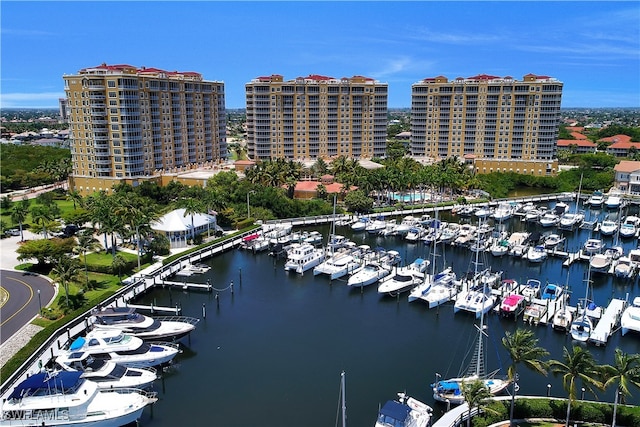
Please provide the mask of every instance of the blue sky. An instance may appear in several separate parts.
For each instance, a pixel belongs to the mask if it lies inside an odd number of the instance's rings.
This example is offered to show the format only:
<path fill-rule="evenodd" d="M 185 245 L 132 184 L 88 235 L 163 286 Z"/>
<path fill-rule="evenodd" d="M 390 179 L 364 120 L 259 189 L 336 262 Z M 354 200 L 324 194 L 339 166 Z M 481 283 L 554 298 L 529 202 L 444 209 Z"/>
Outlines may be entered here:
<path fill-rule="evenodd" d="M 3 0 L 0 4 L 1 20 L 1 107 L 58 107 L 57 98 L 64 96 L 62 75 L 105 62 L 202 73 L 205 79 L 224 81 L 227 108 L 244 108 L 244 85 L 257 76 L 281 74 L 286 80 L 317 73 L 338 78 L 365 75 L 389 84 L 389 108 L 410 107 L 411 84 L 424 78 L 443 75 L 451 79 L 483 74 L 520 78 L 529 73 L 552 76 L 564 82 L 563 107 L 640 107 L 640 3 L 634 1 L 542 2 L 366 2 L 231 2 L 211 1 L 189 2 L 84 2 L 15 2 Z"/>

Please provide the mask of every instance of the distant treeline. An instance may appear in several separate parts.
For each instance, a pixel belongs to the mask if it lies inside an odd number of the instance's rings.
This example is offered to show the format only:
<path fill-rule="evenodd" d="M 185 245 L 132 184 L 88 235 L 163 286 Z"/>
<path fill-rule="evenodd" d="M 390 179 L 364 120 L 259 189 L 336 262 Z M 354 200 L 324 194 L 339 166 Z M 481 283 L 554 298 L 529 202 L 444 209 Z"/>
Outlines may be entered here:
<path fill-rule="evenodd" d="M 0 188 L 2 192 L 52 183 L 67 177 L 70 167 L 71 155 L 69 149 L 32 145 L 0 144 Z"/>

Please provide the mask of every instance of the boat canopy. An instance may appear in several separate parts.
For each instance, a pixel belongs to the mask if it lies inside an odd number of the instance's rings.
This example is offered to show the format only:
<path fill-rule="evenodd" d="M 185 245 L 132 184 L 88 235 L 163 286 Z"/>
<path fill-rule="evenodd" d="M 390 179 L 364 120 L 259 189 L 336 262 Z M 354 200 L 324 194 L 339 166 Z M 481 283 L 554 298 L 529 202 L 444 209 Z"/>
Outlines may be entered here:
<path fill-rule="evenodd" d="M 437 383 L 438 390 L 445 391 L 451 391 L 458 392 L 460 391 L 460 387 L 458 382 L 454 381 L 441 381 Z"/>
<path fill-rule="evenodd" d="M 49 395 L 74 393 L 77 385 L 82 382 L 81 376 L 84 372 L 74 371 L 61 371 L 54 374 L 45 372 L 32 375 L 15 387 L 8 400 L 16 399 L 20 399 L 27 396 L 36 394 L 41 395 Z"/>
<path fill-rule="evenodd" d="M 85 344 L 85 342 L 86 342 L 84 337 L 79 337 L 73 341 L 69 349 L 69 350 L 74 351 L 81 349 Z"/>
<path fill-rule="evenodd" d="M 399 421 L 404 422 L 407 418 L 412 409 L 408 406 L 395 401 L 390 400 L 386 402 L 384 406 L 381 408 L 380 413 L 379 419 L 394 426 L 397 425 L 404 425 L 401 423 L 396 423 L 392 421 Z"/>

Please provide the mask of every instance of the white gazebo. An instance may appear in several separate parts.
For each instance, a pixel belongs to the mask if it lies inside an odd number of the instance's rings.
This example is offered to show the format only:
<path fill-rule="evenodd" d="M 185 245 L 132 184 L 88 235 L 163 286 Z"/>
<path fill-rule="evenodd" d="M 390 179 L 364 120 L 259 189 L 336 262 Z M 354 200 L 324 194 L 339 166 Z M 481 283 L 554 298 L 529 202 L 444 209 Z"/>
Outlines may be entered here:
<path fill-rule="evenodd" d="M 187 240 L 191 238 L 192 234 L 197 235 L 210 230 L 221 231 L 221 228 L 217 225 L 216 216 L 211 214 L 197 213 L 193 213 L 193 226 L 195 233 L 192 232 L 192 214 L 185 215 L 186 209 L 182 208 L 171 211 L 160 218 L 157 221 L 150 224 L 152 230 L 163 233 L 169 240 L 172 248 L 179 247 L 183 247 L 187 245 Z"/>

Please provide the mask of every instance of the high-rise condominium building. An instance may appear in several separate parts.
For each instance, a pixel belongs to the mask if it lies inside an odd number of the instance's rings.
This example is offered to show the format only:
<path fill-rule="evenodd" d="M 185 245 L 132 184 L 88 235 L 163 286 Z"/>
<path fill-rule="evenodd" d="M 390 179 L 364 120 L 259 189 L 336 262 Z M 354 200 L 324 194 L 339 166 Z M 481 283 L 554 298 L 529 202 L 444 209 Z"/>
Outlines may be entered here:
<path fill-rule="evenodd" d="M 216 162 L 227 157 L 224 86 L 222 82 L 203 80 L 202 75 L 195 72 L 172 72 L 151 68 L 103 64 L 98 66 L 80 70 L 76 75 L 64 75 L 65 88 L 68 104 L 73 171 L 70 180 L 70 187 L 85 194 L 101 190 L 110 190 L 113 185 L 122 181 L 135 185 L 145 179 L 161 181 L 158 177 L 165 172 L 174 172 Z"/>
<path fill-rule="evenodd" d="M 455 157 L 473 160 L 477 172 L 509 171 L 539 175 L 551 175 L 557 173 L 556 146 L 558 131 L 563 83 L 551 77 L 528 74 L 518 81 L 513 78 L 484 75 L 449 80 L 443 76 L 425 79 L 412 85 L 411 154 L 436 159 Z"/>
<path fill-rule="evenodd" d="M 254 160 L 265 159 L 287 159 L 296 160 L 330 158 L 343 155 L 349 158 L 366 159 L 385 155 L 386 147 L 387 103 L 388 85 L 366 77 L 359 76 L 337 79 L 330 77 L 315 75 L 284 81 L 282 75 L 272 75 L 268 77 L 259 77 L 246 84 L 247 144 L 249 158 Z"/>

